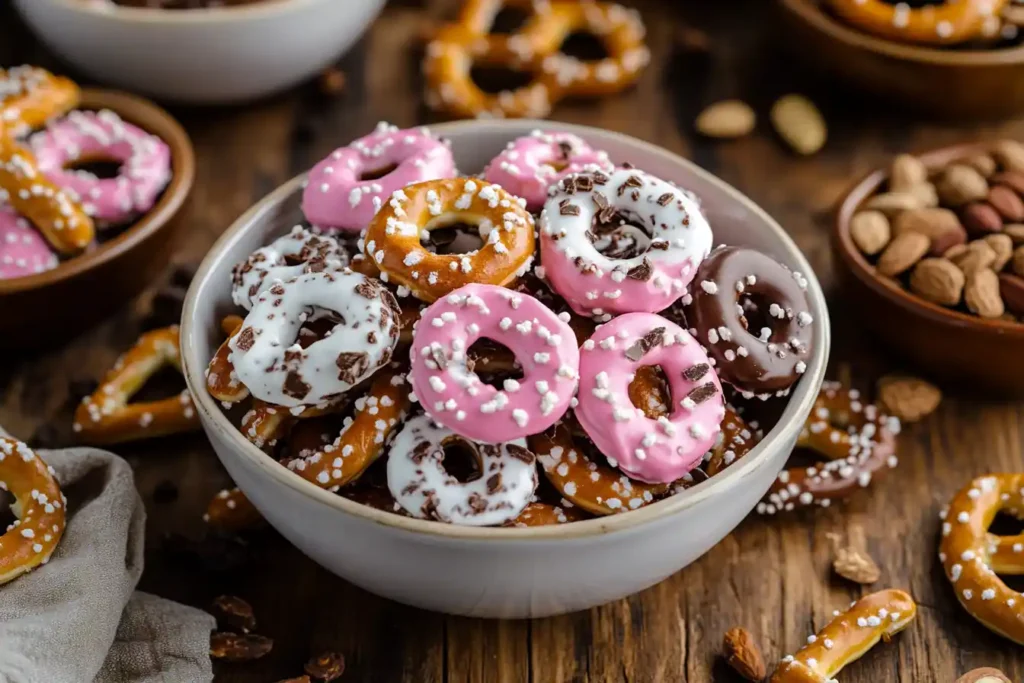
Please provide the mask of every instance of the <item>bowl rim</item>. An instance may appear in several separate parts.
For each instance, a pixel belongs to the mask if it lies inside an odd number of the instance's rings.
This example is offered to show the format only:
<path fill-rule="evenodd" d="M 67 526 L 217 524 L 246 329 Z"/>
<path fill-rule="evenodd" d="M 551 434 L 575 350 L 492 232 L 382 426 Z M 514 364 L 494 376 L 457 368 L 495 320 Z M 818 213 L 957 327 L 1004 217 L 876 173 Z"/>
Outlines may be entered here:
<path fill-rule="evenodd" d="M 843 261 L 858 280 L 877 294 L 898 305 L 909 314 L 937 323 L 962 329 L 971 332 L 1015 337 L 1024 341 L 1024 324 L 996 319 L 985 319 L 935 304 L 913 294 L 895 283 L 876 276 L 873 267 L 853 242 L 850 232 L 850 222 L 862 203 L 876 192 L 889 177 L 889 170 L 883 167 L 871 171 L 861 178 L 842 196 L 837 205 L 833 227 L 833 236 Z M 974 142 L 939 147 L 914 155 L 932 168 L 976 152 L 991 152 L 991 142 Z"/>
<path fill-rule="evenodd" d="M 816 0 L 777 0 L 782 7 L 817 30 L 836 40 L 844 42 L 854 47 L 878 53 L 891 58 L 933 65 L 982 67 L 1024 64 L 1024 44 L 1002 49 L 951 50 L 889 40 L 859 30 L 837 20 L 822 10 Z"/>
<path fill-rule="evenodd" d="M 250 4 L 220 7 L 208 7 L 184 10 L 169 10 L 156 8 L 121 6 L 102 0 L 91 1 L 81 0 L 47 0 L 51 3 L 62 6 L 65 10 L 93 16 L 131 22 L 155 24 L 193 25 L 199 23 L 270 19 L 290 11 L 299 11 L 305 7 L 324 3 L 350 0 L 259 0 Z M 37 3 L 42 0 L 26 0 Z"/>
<path fill-rule="evenodd" d="M 831 341 L 829 315 L 823 291 L 806 258 L 782 227 L 754 202 L 728 184 L 693 163 L 665 149 L 630 136 L 593 127 L 552 121 L 522 119 L 485 121 L 469 120 L 432 125 L 430 130 L 444 137 L 454 130 L 478 128 L 481 132 L 499 130 L 509 141 L 536 129 L 561 130 L 586 138 L 595 134 L 614 140 L 648 156 L 661 157 L 712 184 L 764 221 L 774 232 L 808 280 L 808 299 L 817 319 L 819 342 L 777 425 L 741 462 L 689 489 L 658 502 L 624 513 L 566 524 L 524 528 L 459 526 L 401 516 L 352 501 L 312 484 L 260 451 L 239 432 L 205 389 L 204 373 L 206 361 L 193 362 L 198 334 L 194 325 L 200 290 L 210 278 L 215 263 L 230 246 L 240 238 L 260 215 L 271 210 L 302 187 L 306 173 L 297 175 L 260 200 L 235 221 L 212 246 L 199 267 L 186 296 L 181 323 L 181 356 L 183 373 L 205 428 L 216 432 L 237 456 L 279 483 L 320 504 L 367 521 L 429 538 L 466 539 L 496 542 L 575 539 L 614 532 L 665 519 L 682 510 L 694 506 L 713 495 L 724 496 L 724 491 L 766 465 L 779 443 L 796 438 L 816 398 L 825 375 Z"/>
<path fill-rule="evenodd" d="M 40 289 L 66 281 L 99 267 L 129 252 L 167 226 L 182 207 L 193 186 L 195 174 L 195 158 L 191 141 L 182 127 L 168 112 L 149 100 L 122 91 L 83 88 L 78 109 L 96 110 L 109 109 L 128 122 L 163 140 L 170 147 L 172 176 L 156 204 L 120 234 L 91 251 L 87 251 L 60 264 L 54 269 L 22 277 L 0 280 L 0 300 L 5 295 Z"/>

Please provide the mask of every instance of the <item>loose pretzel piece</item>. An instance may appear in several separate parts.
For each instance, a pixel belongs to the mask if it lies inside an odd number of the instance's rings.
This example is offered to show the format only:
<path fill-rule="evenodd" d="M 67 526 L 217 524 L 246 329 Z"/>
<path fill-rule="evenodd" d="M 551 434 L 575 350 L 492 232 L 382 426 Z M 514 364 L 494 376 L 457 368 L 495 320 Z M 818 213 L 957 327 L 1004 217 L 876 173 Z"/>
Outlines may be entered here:
<path fill-rule="evenodd" d="M 175 396 L 156 401 L 140 403 L 129 403 L 130 398 L 161 368 L 169 365 L 180 371 L 179 331 L 177 325 L 144 333 L 132 348 L 119 358 L 92 396 L 85 397 L 75 412 L 73 428 L 83 443 L 104 445 L 198 430 L 200 424 L 187 389 Z"/>
<path fill-rule="evenodd" d="M 39 169 L 33 153 L 26 147 L 19 145 L 8 134 L 0 120 L 0 201 L 6 200 L 20 214 L 34 224 L 54 249 L 65 254 L 74 254 L 86 248 L 93 240 L 95 233 L 93 221 L 85 212 L 81 204 L 71 199 L 68 194 L 49 180 Z"/>
<path fill-rule="evenodd" d="M 65 514 L 66 500 L 54 478 L 54 471 L 43 462 L 35 452 L 22 442 L 0 436 L 0 488 L 8 491 L 16 498 L 11 508 L 17 518 L 0 538 L 0 586 L 48 561 L 61 539 L 65 528 Z"/>
<path fill-rule="evenodd" d="M 353 417 L 346 418 L 340 432 L 334 441 L 306 457 L 297 458 L 289 461 L 287 467 L 305 479 L 323 488 L 334 491 L 359 477 L 382 453 L 386 442 L 403 418 L 409 406 L 408 386 L 403 375 L 393 368 L 387 367 L 374 374 L 368 395 L 354 400 L 355 410 Z"/>
<path fill-rule="evenodd" d="M 211 500 L 203 517 L 204 521 L 213 528 L 226 532 L 235 533 L 258 527 L 264 523 L 264 519 L 259 512 L 238 488 L 220 490 Z"/>
<path fill-rule="evenodd" d="M 810 637 L 807 644 L 794 655 L 784 658 L 770 679 L 770 683 L 834 683 L 836 674 L 847 665 L 858 659 L 881 640 L 888 642 L 892 636 L 905 628 L 916 616 L 917 606 L 911 596 L 900 590 L 890 589 L 868 595 L 855 602 L 843 613 L 835 612 L 833 620 L 815 635 Z"/>
<path fill-rule="evenodd" d="M 597 515 L 607 515 L 630 511 L 648 504 L 668 492 L 670 484 L 650 484 L 633 480 L 606 464 L 590 459 L 574 439 L 570 429 L 565 423 L 560 423 L 545 432 L 529 437 L 528 442 L 531 450 L 536 454 L 545 474 L 554 487 L 567 499 L 584 510 Z"/>
<path fill-rule="evenodd" d="M 894 41 L 936 45 L 952 45 L 976 39 L 997 37 L 1001 26 L 1000 15 L 1009 0 L 947 0 L 944 4 L 913 8 L 905 3 L 890 3 L 883 0 L 828 0 L 827 5 L 844 21 L 866 32 Z"/>
<path fill-rule="evenodd" d="M 1024 644 L 1024 595 L 1009 588 L 996 574 L 1024 574 L 1024 535 L 1000 537 L 988 532 L 989 525 L 1000 511 L 1024 520 L 1024 473 L 991 475 L 975 479 L 956 495 L 943 515 L 942 536 L 939 549 L 939 558 L 962 606 L 977 620 L 991 630 L 1019 644 Z"/>
<path fill-rule="evenodd" d="M 41 68 L 24 65 L 5 70 L 0 69 L 0 121 L 9 126 L 11 134 L 19 136 L 35 128 L 39 128 L 51 119 L 64 114 L 78 106 L 80 99 L 80 91 L 77 85 L 69 79 L 56 76 Z"/>
<path fill-rule="evenodd" d="M 227 336 L 215 353 L 210 362 L 206 371 L 206 377 L 207 389 L 211 396 L 220 401 L 227 406 L 241 401 L 249 396 L 249 390 L 242 384 L 234 370 L 230 357 L 231 351 L 229 344 L 232 338 L 240 332 L 244 321 L 241 317 L 234 315 L 225 317 L 221 324 L 222 329 Z"/>
<path fill-rule="evenodd" d="M 858 390 L 846 389 L 837 382 L 825 382 L 797 441 L 797 446 L 810 449 L 827 458 L 829 462 L 783 470 L 757 508 L 758 513 L 768 514 L 816 505 L 827 508 L 833 500 L 844 498 L 869 485 L 873 478 L 897 465 L 895 438 L 900 428 L 899 419 L 883 414 L 877 405 L 863 403 Z"/>

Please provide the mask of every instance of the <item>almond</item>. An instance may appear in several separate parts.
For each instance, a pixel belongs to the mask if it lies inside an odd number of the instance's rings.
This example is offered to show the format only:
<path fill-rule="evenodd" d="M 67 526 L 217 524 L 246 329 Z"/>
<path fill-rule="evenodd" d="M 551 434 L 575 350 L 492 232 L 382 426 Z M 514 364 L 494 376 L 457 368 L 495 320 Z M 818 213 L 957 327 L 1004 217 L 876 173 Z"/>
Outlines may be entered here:
<path fill-rule="evenodd" d="M 907 154 L 900 154 L 893 160 L 890 173 L 889 184 L 889 191 L 907 190 L 917 185 L 926 183 L 928 178 L 927 168 L 921 160 L 914 156 Z"/>
<path fill-rule="evenodd" d="M 895 276 L 907 270 L 927 254 L 930 244 L 928 238 L 918 233 L 909 232 L 898 236 L 892 240 L 882 253 L 876 266 L 879 273 L 888 276 Z"/>
<path fill-rule="evenodd" d="M 1020 315 L 1024 314 L 1024 278 L 1010 273 L 999 273 L 1000 293 L 1007 309 L 1015 314 Z"/>
<path fill-rule="evenodd" d="M 922 379 L 909 376 L 890 375 L 882 378 L 878 383 L 878 397 L 890 412 L 904 422 L 916 422 L 935 411 L 942 400 L 942 393 L 936 386 Z"/>
<path fill-rule="evenodd" d="M 832 566 L 836 574 L 856 583 L 866 585 L 876 582 L 880 577 L 880 570 L 877 565 L 867 553 L 850 547 L 843 547 L 836 550 Z"/>
<path fill-rule="evenodd" d="M 974 168 L 960 164 L 953 164 L 945 169 L 936 186 L 942 203 L 953 207 L 957 207 L 985 199 L 988 193 L 988 184 L 985 178 Z"/>
<path fill-rule="evenodd" d="M 995 253 L 996 257 L 990 267 L 997 272 L 1001 271 L 1011 259 L 1013 254 L 1013 244 L 1012 240 L 1008 235 L 1002 234 L 994 234 L 986 237 L 982 240 L 992 248 Z"/>
<path fill-rule="evenodd" d="M 1000 284 L 997 274 L 992 270 L 985 268 L 974 271 L 968 275 L 964 290 L 964 300 L 969 310 L 983 318 L 999 318 L 1005 311 L 1005 306 L 1000 294 Z"/>
<path fill-rule="evenodd" d="M 980 236 L 998 232 L 1002 229 L 1003 221 L 998 211 L 988 203 L 977 202 L 969 205 L 964 209 L 962 214 L 963 224 L 969 234 L 973 236 Z"/>
<path fill-rule="evenodd" d="M 971 167 L 987 178 L 993 175 L 997 169 L 997 164 L 995 160 L 991 155 L 979 152 L 968 156 L 956 162 L 957 163 Z"/>
<path fill-rule="evenodd" d="M 736 672 L 749 681 L 760 682 L 767 676 L 767 669 L 761 652 L 752 636 L 747 630 L 736 626 L 725 633 L 723 646 L 724 654 L 727 662 Z"/>
<path fill-rule="evenodd" d="M 1024 195 L 1024 172 L 1007 171 L 999 173 L 992 177 L 992 183 L 997 184 L 1004 185 L 1015 191 L 1019 195 Z"/>
<path fill-rule="evenodd" d="M 939 197 L 935 185 L 929 182 L 925 182 L 913 186 L 902 191 L 914 196 L 922 207 L 930 208 L 939 206 Z"/>
<path fill-rule="evenodd" d="M 827 128 L 823 117 L 817 107 L 806 97 L 796 94 L 789 94 L 774 102 L 770 112 L 770 118 L 777 132 L 787 144 L 799 154 L 808 155 L 815 153 L 824 145 L 827 137 Z"/>
<path fill-rule="evenodd" d="M 995 252 L 990 245 L 981 240 L 977 240 L 968 244 L 967 248 L 963 254 L 953 257 L 952 260 L 967 276 L 978 270 L 991 268 L 997 257 Z"/>
<path fill-rule="evenodd" d="M 965 275 L 954 263 L 944 258 L 926 258 L 917 263 L 910 277 L 909 286 L 911 291 L 929 301 L 945 306 L 956 306 L 960 302 L 966 279 Z"/>
<path fill-rule="evenodd" d="M 850 232 L 851 238 L 861 252 L 867 255 L 873 255 L 879 253 L 890 242 L 890 224 L 885 215 L 878 211 L 870 210 L 859 212 L 852 217 L 850 224 Z"/>
<path fill-rule="evenodd" d="M 888 192 L 875 195 L 868 199 L 862 207 L 863 209 L 880 211 L 888 215 L 894 215 L 900 212 L 924 207 L 924 205 L 919 197 L 909 192 Z"/>
<path fill-rule="evenodd" d="M 1003 185 L 996 185 L 991 187 L 987 199 L 988 203 L 992 205 L 1004 220 L 1011 222 L 1017 222 L 1024 221 L 1024 201 L 1019 197 L 1015 191 L 1008 187 Z"/>
<path fill-rule="evenodd" d="M 956 214 L 949 209 L 937 208 L 922 208 L 902 212 L 894 219 L 892 227 L 894 236 L 909 232 L 916 232 L 927 236 L 931 243 L 930 253 L 935 256 L 941 255 L 952 246 L 966 242 L 967 235 Z"/>
<path fill-rule="evenodd" d="M 1024 277 L 1024 246 L 1019 246 L 1014 250 L 1011 261 L 1011 270 L 1016 274 Z"/>
<path fill-rule="evenodd" d="M 1014 140 L 1001 140 L 994 145 L 993 154 L 995 158 L 1005 170 L 1009 171 L 1024 172 L 1024 145 Z"/>
<path fill-rule="evenodd" d="M 756 116 L 752 108 L 744 102 L 737 100 L 724 100 L 711 105 L 703 110 L 696 119 L 695 127 L 698 132 L 707 137 L 722 139 L 738 138 L 747 135 L 755 128 Z"/>
<path fill-rule="evenodd" d="M 959 244 L 951 247 L 942 254 L 943 258 L 954 261 L 960 256 L 964 254 L 969 250 L 966 244 Z"/>
<path fill-rule="evenodd" d="M 986 667 L 971 670 L 957 679 L 955 683 L 1011 683 L 1010 679 L 998 669 Z"/>

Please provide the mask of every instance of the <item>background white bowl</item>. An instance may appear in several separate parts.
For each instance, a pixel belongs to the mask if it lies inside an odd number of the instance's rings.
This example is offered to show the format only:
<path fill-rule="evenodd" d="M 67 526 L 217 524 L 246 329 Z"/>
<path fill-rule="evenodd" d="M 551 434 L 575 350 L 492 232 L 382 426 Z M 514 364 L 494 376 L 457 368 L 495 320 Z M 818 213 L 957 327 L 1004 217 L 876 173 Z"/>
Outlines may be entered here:
<path fill-rule="evenodd" d="M 90 0 L 15 0 L 16 7 L 37 36 L 56 54 L 95 79 L 166 100 L 208 104 L 244 101 L 285 89 L 313 75 L 339 58 L 361 35 L 383 7 L 385 0 L 269 0 L 251 5 L 197 10 L 159 10 L 121 7 Z"/>
<path fill-rule="evenodd" d="M 634 138 L 592 128 L 551 122 L 521 121 L 457 122 L 432 127 L 437 133 L 451 139 L 458 167 L 469 173 L 478 170 L 509 141 L 536 128 L 571 131 L 609 152 L 614 162 L 627 162 L 699 193 L 717 240 L 759 248 L 807 276 L 810 305 L 815 318 L 815 351 L 778 424 L 749 455 L 724 472 L 683 493 L 633 512 L 566 525 L 520 529 L 461 527 L 401 517 L 357 504 L 313 485 L 269 458 L 244 438 L 205 390 L 204 370 L 219 341 L 219 319 L 236 311 L 230 300 L 230 267 L 300 220 L 301 175 L 264 198 L 232 226 L 211 249 L 194 278 L 185 303 L 182 324 L 182 357 L 186 379 L 213 447 L 235 482 L 278 531 L 315 561 L 354 584 L 400 602 L 444 612 L 487 617 L 537 617 L 588 608 L 642 590 L 686 566 L 716 544 L 744 518 L 769 487 L 792 450 L 824 377 L 830 342 L 828 313 L 820 286 L 795 244 L 769 216 L 737 191 L 684 159 Z"/>

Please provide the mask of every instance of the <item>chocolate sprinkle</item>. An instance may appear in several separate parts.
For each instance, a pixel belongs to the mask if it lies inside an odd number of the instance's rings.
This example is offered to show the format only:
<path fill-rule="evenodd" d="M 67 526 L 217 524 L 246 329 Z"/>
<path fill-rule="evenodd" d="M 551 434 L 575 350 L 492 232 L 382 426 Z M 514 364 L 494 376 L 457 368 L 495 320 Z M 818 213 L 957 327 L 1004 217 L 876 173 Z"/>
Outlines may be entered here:
<path fill-rule="evenodd" d="M 706 375 L 710 369 L 710 365 L 706 363 L 699 363 L 688 368 L 681 373 L 684 379 L 692 382 L 696 382 Z"/>
<path fill-rule="evenodd" d="M 283 387 L 284 394 L 297 400 L 302 400 L 308 394 L 311 389 L 310 385 L 304 382 L 300 374 L 294 370 L 290 370 L 286 376 Z"/>
<path fill-rule="evenodd" d="M 697 404 L 699 404 L 711 398 L 717 393 L 717 389 L 713 383 L 709 382 L 695 388 L 688 393 L 687 397 Z"/>
<path fill-rule="evenodd" d="M 652 274 L 652 270 L 650 264 L 647 259 L 644 259 L 642 263 L 632 268 L 627 272 L 627 276 L 631 279 L 643 281 L 649 280 Z"/>
<path fill-rule="evenodd" d="M 576 216 L 580 215 L 580 207 L 576 205 L 572 204 L 566 204 L 560 208 L 560 214 L 566 216 Z"/>
<path fill-rule="evenodd" d="M 252 327 L 245 327 L 240 333 L 236 342 L 236 346 L 239 350 L 246 351 L 252 348 L 255 342 L 255 334 Z"/>
<path fill-rule="evenodd" d="M 513 444 L 506 445 L 506 449 L 509 455 L 525 463 L 530 464 L 535 463 L 535 455 L 526 448 Z"/>
<path fill-rule="evenodd" d="M 369 355 L 364 352 L 343 352 L 338 355 L 336 364 L 340 371 L 338 377 L 341 380 L 349 384 L 355 384 L 360 378 L 364 376 L 369 368 Z"/>
<path fill-rule="evenodd" d="M 499 491 L 502 485 L 502 476 L 500 472 L 493 475 L 487 479 L 486 484 L 488 493 L 493 494 Z"/>

